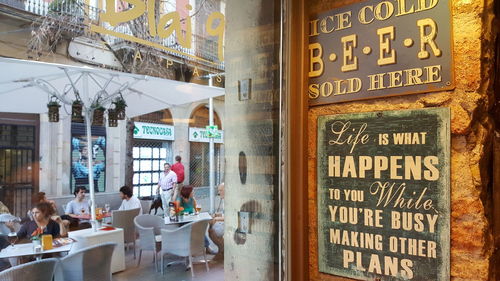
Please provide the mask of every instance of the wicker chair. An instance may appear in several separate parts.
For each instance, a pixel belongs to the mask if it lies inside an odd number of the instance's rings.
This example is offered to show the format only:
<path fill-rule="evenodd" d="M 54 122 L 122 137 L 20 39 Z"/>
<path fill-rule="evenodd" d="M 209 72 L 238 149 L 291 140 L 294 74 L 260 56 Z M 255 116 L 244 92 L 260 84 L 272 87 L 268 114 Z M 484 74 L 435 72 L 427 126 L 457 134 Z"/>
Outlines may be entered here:
<path fill-rule="evenodd" d="M 124 229 L 124 244 L 128 247 L 128 243 L 133 243 L 134 247 L 134 260 L 136 256 L 135 246 L 136 240 L 136 235 L 134 222 L 134 218 L 139 215 L 140 208 L 134 208 L 136 209 L 124 210 L 116 210 L 112 212 L 112 225 L 115 227 Z"/>
<path fill-rule="evenodd" d="M 112 281 L 111 266 L 111 261 L 113 252 L 117 244 L 112 242 L 108 242 L 82 249 L 60 259 L 60 263 L 56 270 L 55 281 L 93 281 L 97 280 L 102 281 Z"/>
<path fill-rule="evenodd" d="M 149 250 L 154 252 L 153 260 L 155 263 L 155 267 L 157 270 L 157 253 L 160 249 L 159 245 L 161 241 L 161 229 L 165 226 L 162 218 L 152 215 L 147 214 L 143 215 L 140 215 L 134 218 L 134 223 L 136 230 L 139 235 L 138 245 L 139 249 L 139 256 L 137 266 L 139 266 L 141 261 L 142 253 L 143 250 Z M 156 237 L 160 236 L 159 239 Z"/>
<path fill-rule="evenodd" d="M 54 258 L 51 258 L 38 261 L 31 262 L 24 264 L 19 265 L 0 272 L 0 280 L 3 281 L 52 281 L 58 260 Z"/>

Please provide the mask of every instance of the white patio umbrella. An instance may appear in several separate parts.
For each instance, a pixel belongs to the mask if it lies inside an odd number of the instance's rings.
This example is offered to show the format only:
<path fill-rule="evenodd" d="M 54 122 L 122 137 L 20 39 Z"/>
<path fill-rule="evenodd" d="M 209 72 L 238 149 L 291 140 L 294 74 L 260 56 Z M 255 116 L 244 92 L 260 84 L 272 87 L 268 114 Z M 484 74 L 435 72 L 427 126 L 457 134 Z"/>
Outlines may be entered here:
<path fill-rule="evenodd" d="M 64 104 L 69 105 L 78 98 L 82 100 L 84 110 L 87 136 L 88 166 L 88 176 L 90 193 L 92 221 L 95 221 L 95 200 L 92 162 L 91 123 L 93 111 L 91 105 L 98 100 L 99 104 L 107 108 L 117 96 L 122 95 L 128 105 L 126 111 L 129 118 L 178 105 L 204 100 L 213 97 L 224 95 L 224 89 L 146 76 L 93 68 L 4 58 L 0 58 L 0 112 L 29 113 L 44 113 L 48 111 L 47 104 L 51 96 L 54 96 Z"/>

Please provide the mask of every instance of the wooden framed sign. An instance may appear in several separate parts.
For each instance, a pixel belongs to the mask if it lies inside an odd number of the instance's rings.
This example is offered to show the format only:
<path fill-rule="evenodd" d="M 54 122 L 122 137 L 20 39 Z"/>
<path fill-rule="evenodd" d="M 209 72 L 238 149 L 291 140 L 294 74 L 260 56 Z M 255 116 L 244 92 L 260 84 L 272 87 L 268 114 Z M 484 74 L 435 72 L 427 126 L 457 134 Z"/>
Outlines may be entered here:
<path fill-rule="evenodd" d="M 449 90 L 454 88 L 454 84 L 452 58 L 453 58 L 450 1 L 428 0 L 398 0 L 388 1 L 370 0 L 321 13 L 311 18 L 309 22 L 309 76 L 308 95 L 310 105 L 316 105 L 397 95 Z"/>
<path fill-rule="evenodd" d="M 450 208 L 450 113 L 448 108 L 372 112 L 318 117 L 317 169 L 318 245 L 319 272 L 363 280 L 369 279 L 392 280 L 449 280 Z"/>

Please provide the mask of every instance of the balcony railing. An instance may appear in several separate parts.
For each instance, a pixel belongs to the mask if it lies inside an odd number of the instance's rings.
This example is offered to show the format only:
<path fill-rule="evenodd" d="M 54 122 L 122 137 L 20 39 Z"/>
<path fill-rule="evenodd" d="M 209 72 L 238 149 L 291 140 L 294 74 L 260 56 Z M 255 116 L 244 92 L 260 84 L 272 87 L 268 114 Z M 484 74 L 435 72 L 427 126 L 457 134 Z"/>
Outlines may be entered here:
<path fill-rule="evenodd" d="M 43 0 L 0 0 L 0 4 L 2 4 L 37 15 L 51 17 L 73 24 L 79 24 L 82 28 L 88 28 L 89 21 L 99 24 L 100 9 L 96 7 L 87 5 L 84 0 L 54 0 L 50 2 Z M 218 69 L 224 70 L 224 62 L 219 61 L 217 54 L 218 52 L 218 42 L 198 35 L 192 35 L 192 48 L 183 48 L 178 42 L 174 34 L 165 39 L 156 38 L 148 39 L 149 41 L 175 51 L 166 50 L 162 47 L 162 51 L 171 56 L 199 62 L 203 64 L 207 64 Z M 118 37 L 106 35 L 104 37 L 109 44 L 115 48 L 120 48 L 129 45 L 128 41 Z M 109 25 L 105 23 L 100 25 L 110 30 L 124 34 L 134 36 L 128 24 L 123 24 L 113 28 Z M 142 28 L 147 31 L 146 22 Z M 195 59 L 200 57 L 202 60 Z M 135 45 L 131 47 L 135 48 Z"/>

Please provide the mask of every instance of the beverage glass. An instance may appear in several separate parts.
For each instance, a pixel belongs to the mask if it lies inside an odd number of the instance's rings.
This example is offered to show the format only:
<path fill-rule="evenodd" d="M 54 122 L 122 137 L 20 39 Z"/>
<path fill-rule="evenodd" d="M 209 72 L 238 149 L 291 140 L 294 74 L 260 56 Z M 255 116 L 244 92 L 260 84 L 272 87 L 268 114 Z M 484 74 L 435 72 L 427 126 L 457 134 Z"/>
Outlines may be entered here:
<path fill-rule="evenodd" d="M 197 205 L 196 208 L 196 213 L 199 214 L 200 213 L 202 208 L 201 205 Z"/>
<path fill-rule="evenodd" d="M 17 240 L 18 239 L 17 234 L 16 232 L 10 232 L 8 235 L 8 240 L 12 247 L 13 247 Z"/>
<path fill-rule="evenodd" d="M 108 203 L 105 204 L 105 209 L 106 213 L 109 213 L 110 211 L 110 204 Z"/>

